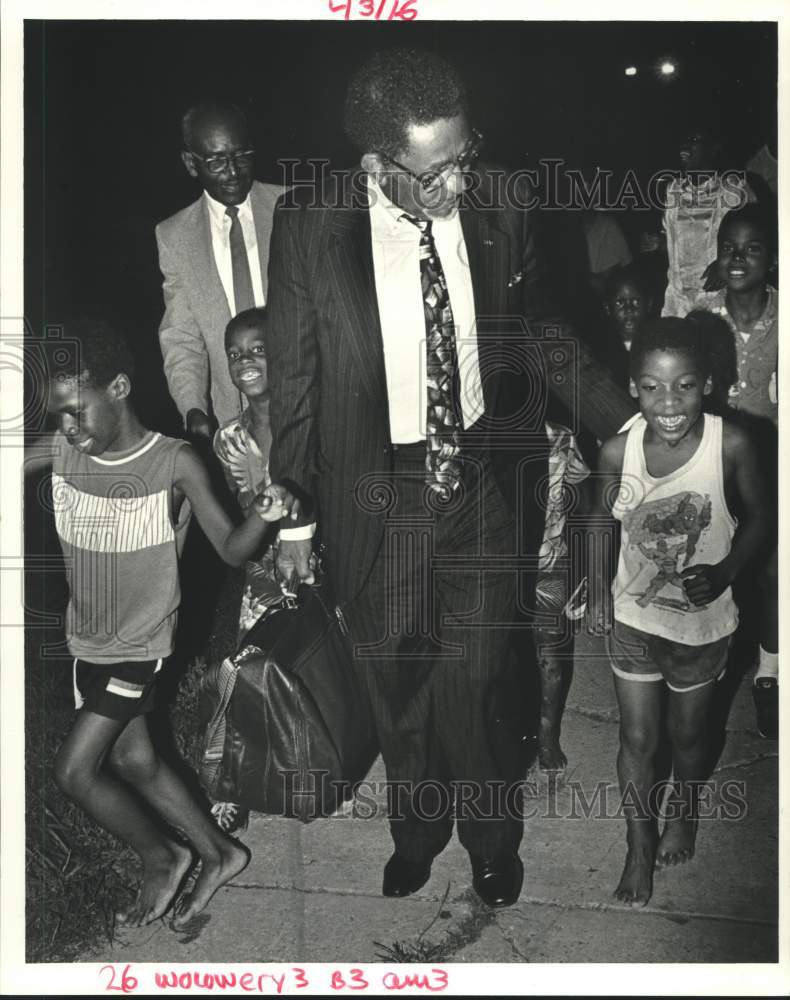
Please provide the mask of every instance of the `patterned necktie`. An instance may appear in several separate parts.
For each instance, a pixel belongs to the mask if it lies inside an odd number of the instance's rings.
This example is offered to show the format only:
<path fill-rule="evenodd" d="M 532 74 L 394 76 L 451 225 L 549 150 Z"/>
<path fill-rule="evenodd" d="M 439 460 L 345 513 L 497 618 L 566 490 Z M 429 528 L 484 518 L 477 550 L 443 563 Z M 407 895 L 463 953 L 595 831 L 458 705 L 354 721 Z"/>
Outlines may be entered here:
<path fill-rule="evenodd" d="M 239 211 L 238 206 L 227 206 L 226 215 L 231 219 L 230 242 L 235 309 L 236 314 L 254 307 L 255 303 L 249 265 L 249 261 L 241 224 L 238 217 Z"/>
<path fill-rule="evenodd" d="M 434 492 L 446 494 L 459 486 L 462 472 L 459 431 L 462 426 L 455 386 L 457 365 L 454 322 L 445 277 L 433 238 L 431 221 L 404 216 L 421 231 L 419 247 L 420 269 L 426 327 L 427 369 L 427 422 L 426 483 Z"/>

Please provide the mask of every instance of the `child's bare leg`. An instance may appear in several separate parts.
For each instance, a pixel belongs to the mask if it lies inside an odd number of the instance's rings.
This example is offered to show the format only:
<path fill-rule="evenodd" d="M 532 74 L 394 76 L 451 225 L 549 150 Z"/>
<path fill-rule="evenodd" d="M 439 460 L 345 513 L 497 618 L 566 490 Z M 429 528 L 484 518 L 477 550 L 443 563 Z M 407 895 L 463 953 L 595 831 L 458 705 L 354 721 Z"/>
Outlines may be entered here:
<path fill-rule="evenodd" d="M 131 724 L 107 718 L 84 709 L 79 713 L 71 730 L 59 751 L 54 766 L 54 777 L 61 790 L 81 807 L 101 826 L 131 846 L 141 857 L 144 873 L 143 887 L 137 900 L 128 911 L 122 911 L 115 915 L 120 921 L 133 926 L 156 919 L 166 911 L 191 863 L 191 852 L 166 836 L 153 822 L 129 788 L 104 766 L 108 751 Z"/>
<path fill-rule="evenodd" d="M 557 647 L 551 644 L 557 642 L 557 638 L 539 629 L 535 633 L 541 690 L 540 727 L 538 737 L 538 757 L 540 769 L 547 771 L 561 771 L 567 766 L 567 759 L 560 745 L 560 733 L 564 696 L 564 661 L 558 653 Z"/>
<path fill-rule="evenodd" d="M 698 784 L 707 777 L 708 760 L 707 719 L 711 701 L 715 690 L 715 681 L 691 691 L 679 692 L 669 690 L 668 728 L 672 747 L 674 786 L 665 805 L 667 817 L 657 850 L 656 865 L 660 867 L 685 863 L 694 856 L 697 826 Z"/>
<path fill-rule="evenodd" d="M 183 832 L 200 856 L 203 865 L 195 887 L 178 906 L 174 926 L 179 926 L 187 922 L 205 907 L 216 891 L 246 867 L 251 854 L 244 846 L 221 831 L 171 768 L 159 757 L 151 744 L 145 718 L 141 716 L 130 723 L 113 748 L 112 765 L 169 823 Z"/>
<path fill-rule="evenodd" d="M 650 796 L 654 778 L 654 760 L 658 744 L 662 693 L 662 682 L 625 679 L 615 675 L 615 685 L 620 711 L 620 747 L 617 764 L 620 788 L 626 814 L 628 850 L 622 876 L 614 894 L 619 901 L 634 906 L 644 906 L 652 895 L 653 874 L 656 846 L 655 820 L 651 813 Z"/>

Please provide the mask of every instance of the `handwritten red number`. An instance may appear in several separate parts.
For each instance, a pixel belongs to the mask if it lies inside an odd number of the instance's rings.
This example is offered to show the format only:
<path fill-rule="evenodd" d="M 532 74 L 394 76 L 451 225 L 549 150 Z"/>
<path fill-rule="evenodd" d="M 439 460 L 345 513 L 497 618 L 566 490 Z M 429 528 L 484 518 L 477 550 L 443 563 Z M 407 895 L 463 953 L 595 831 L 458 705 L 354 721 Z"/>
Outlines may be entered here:
<path fill-rule="evenodd" d="M 309 981 L 306 977 L 305 970 L 300 967 L 294 967 L 292 970 L 296 976 L 296 980 L 295 984 L 296 988 L 303 988 L 309 985 Z"/>
<path fill-rule="evenodd" d="M 369 985 L 363 974 L 362 970 L 355 968 L 351 968 L 351 983 L 349 984 L 349 988 L 354 989 L 366 989 Z"/>
<path fill-rule="evenodd" d="M 438 982 L 436 982 L 432 988 L 433 990 L 438 991 L 444 990 L 448 985 L 449 980 L 447 971 L 443 969 L 432 968 L 432 973 L 438 978 Z"/>
<path fill-rule="evenodd" d="M 329 1 L 329 8 L 332 13 L 344 12 L 344 19 L 349 21 L 351 0 L 348 0 L 344 3 L 335 4 L 330 0 Z"/>
<path fill-rule="evenodd" d="M 374 9 L 373 0 L 359 0 L 359 14 L 363 17 L 368 17 L 372 16 Z"/>
<path fill-rule="evenodd" d="M 331 979 L 331 988 L 334 990 L 348 989 L 353 990 L 366 990 L 369 984 L 365 979 L 362 970 L 353 967 L 350 971 L 350 981 L 347 983 L 340 971 L 333 971 Z"/>
<path fill-rule="evenodd" d="M 138 980 L 127 972 L 131 967 L 127 964 L 124 968 L 121 974 L 121 985 L 115 985 L 116 973 L 116 968 L 112 965 L 106 965 L 100 969 L 100 974 L 106 970 L 110 970 L 110 978 L 105 991 L 114 991 L 128 993 L 135 991 L 138 986 Z"/>
<path fill-rule="evenodd" d="M 418 12 L 415 6 L 416 0 L 404 0 L 400 4 L 397 0 L 393 0 L 393 6 L 388 20 L 399 19 L 409 21 L 413 20 L 418 16 Z"/>

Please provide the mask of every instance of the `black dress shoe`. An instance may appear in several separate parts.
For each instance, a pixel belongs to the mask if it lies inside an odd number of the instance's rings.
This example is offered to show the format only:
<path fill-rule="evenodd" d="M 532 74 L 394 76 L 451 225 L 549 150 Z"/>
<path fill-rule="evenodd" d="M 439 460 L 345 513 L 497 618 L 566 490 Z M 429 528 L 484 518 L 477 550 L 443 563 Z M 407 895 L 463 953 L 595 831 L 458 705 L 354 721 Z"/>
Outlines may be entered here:
<path fill-rule="evenodd" d="M 517 854 L 508 854 L 487 858 L 470 854 L 473 874 L 473 887 L 483 902 L 490 907 L 502 907 L 512 905 L 518 898 L 523 884 L 523 866 Z"/>
<path fill-rule="evenodd" d="M 395 851 L 387 863 L 384 870 L 382 891 L 384 896 L 391 897 L 403 897 L 418 891 L 430 878 L 432 862 L 413 862 L 401 856 Z"/>

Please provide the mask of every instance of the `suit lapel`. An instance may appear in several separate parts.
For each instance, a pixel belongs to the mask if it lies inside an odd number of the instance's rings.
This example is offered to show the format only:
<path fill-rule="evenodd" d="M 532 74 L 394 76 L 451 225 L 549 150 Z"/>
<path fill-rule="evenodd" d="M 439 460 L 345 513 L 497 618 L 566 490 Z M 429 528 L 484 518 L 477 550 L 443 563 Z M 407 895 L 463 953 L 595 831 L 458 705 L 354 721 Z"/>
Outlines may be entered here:
<path fill-rule="evenodd" d="M 329 234 L 328 260 L 333 284 L 339 291 L 339 308 L 343 310 L 343 323 L 350 349 L 362 375 L 365 386 L 376 401 L 386 400 L 386 381 L 382 336 L 379 317 L 373 263 L 370 218 L 367 208 L 342 207 L 334 211 Z"/>
<path fill-rule="evenodd" d="M 481 372 L 495 373 L 501 361 L 497 358 L 503 325 L 502 320 L 510 315 L 508 280 L 512 272 L 512 239 L 501 210 L 477 209 L 464 198 L 460 210 L 460 217 L 471 275 L 477 321 L 477 337 Z M 502 379 L 489 377 L 483 380 L 486 413 L 495 413 L 497 392 Z M 482 199 L 489 197 L 483 192 Z"/>
<path fill-rule="evenodd" d="M 268 256 L 273 220 L 273 210 L 277 195 L 271 196 L 271 204 L 266 203 L 270 200 L 267 191 L 257 180 L 253 185 L 251 193 L 251 200 L 255 227 L 262 286 L 264 298 L 268 298 Z"/>
<path fill-rule="evenodd" d="M 209 217 L 205 199 L 201 197 L 195 206 L 196 210 L 191 224 L 185 233 L 185 241 L 189 262 L 194 274 L 196 283 L 204 302 L 208 315 L 212 317 L 213 322 L 205 324 L 208 328 L 219 328 L 223 330 L 230 318 L 230 311 L 225 292 L 216 267 L 213 250 Z"/>

